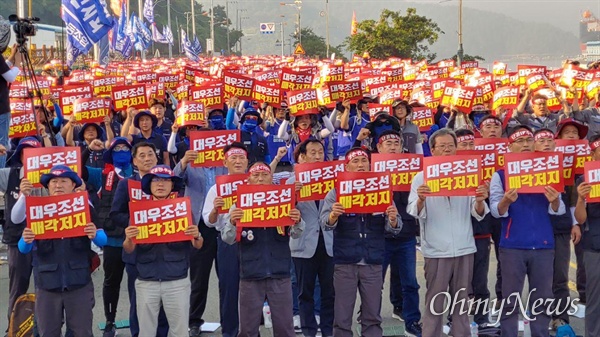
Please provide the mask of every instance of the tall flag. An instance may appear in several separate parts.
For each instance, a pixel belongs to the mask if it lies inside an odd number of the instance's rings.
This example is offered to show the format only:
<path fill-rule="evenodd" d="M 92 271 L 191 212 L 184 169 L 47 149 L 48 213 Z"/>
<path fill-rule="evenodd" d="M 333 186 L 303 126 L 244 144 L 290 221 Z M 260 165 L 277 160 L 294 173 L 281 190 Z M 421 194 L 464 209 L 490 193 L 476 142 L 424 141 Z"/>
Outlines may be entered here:
<path fill-rule="evenodd" d="M 123 1 L 121 9 L 121 15 L 113 28 L 112 38 L 113 38 L 111 45 L 114 50 L 119 52 L 126 58 L 130 57 L 133 50 L 133 42 L 129 34 L 129 26 L 127 20 L 126 5 Z"/>
<path fill-rule="evenodd" d="M 163 35 L 167 41 L 168 44 L 173 45 L 174 43 L 174 39 L 173 34 L 169 26 L 163 26 Z"/>
<path fill-rule="evenodd" d="M 189 59 L 195 62 L 199 62 L 199 54 L 195 48 L 194 47 L 192 42 L 190 42 L 185 31 L 186 30 L 181 29 L 182 47 L 185 54 Z"/>
<path fill-rule="evenodd" d="M 143 15 L 150 24 L 153 24 L 154 22 L 154 14 L 153 12 L 154 8 L 153 4 L 153 0 L 145 0 L 143 8 Z"/>
<path fill-rule="evenodd" d="M 149 47 L 152 41 L 152 33 L 145 25 L 139 17 L 132 15 L 132 30 L 135 37 L 135 41 L 134 45 L 136 50 L 140 51 L 145 50 Z"/>
<path fill-rule="evenodd" d="M 167 39 L 158 29 L 155 23 L 151 25 L 152 34 L 152 38 L 155 43 L 160 43 L 165 44 L 169 43 Z"/>
<path fill-rule="evenodd" d="M 100 0 L 89 0 L 84 2 L 78 1 L 62 0 L 62 18 L 66 25 L 67 37 L 67 65 L 72 65 L 78 55 L 87 53 L 91 48 L 93 44 L 97 43 L 101 38 L 108 34 L 113 25 L 113 20 L 105 6 L 103 6 Z"/>
<path fill-rule="evenodd" d="M 192 47 L 196 55 L 198 55 L 202 53 L 202 47 L 197 37 L 198 36 L 194 36 L 194 40 L 192 44 Z"/>
<path fill-rule="evenodd" d="M 353 10 L 353 13 L 351 25 L 351 35 L 353 35 L 357 34 L 357 21 L 355 12 Z"/>

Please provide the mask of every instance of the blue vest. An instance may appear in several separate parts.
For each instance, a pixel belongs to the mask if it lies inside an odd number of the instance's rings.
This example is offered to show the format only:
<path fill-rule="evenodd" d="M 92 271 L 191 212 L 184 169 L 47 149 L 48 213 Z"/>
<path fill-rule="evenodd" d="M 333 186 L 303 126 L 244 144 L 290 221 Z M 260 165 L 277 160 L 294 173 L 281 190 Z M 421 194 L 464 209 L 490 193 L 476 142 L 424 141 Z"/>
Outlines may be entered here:
<path fill-rule="evenodd" d="M 241 139 L 243 144 L 247 147 L 248 151 L 248 162 L 253 163 L 259 161 L 265 161 L 267 156 L 269 152 L 267 141 L 265 137 L 254 131 L 251 135 L 249 132 L 241 131 Z"/>
<path fill-rule="evenodd" d="M 274 125 L 269 125 L 267 132 L 270 134 L 266 137 L 268 145 L 270 155 L 272 159 L 276 157 L 279 147 L 286 147 L 286 142 L 282 139 L 277 137 L 281 123 L 282 122 L 276 121 Z M 286 163 L 290 162 L 289 154 L 286 154 L 280 162 L 282 163 Z"/>
<path fill-rule="evenodd" d="M 520 193 L 517 200 L 508 207 L 508 217 L 502 218 L 502 224 L 501 237 L 499 245 L 503 248 L 518 249 L 554 249 L 554 240 L 553 227 L 548 213 L 549 203 L 543 193 L 533 194 L 528 194 Z M 504 170 L 499 170 L 498 173 L 501 178 L 503 189 L 505 185 Z"/>
<path fill-rule="evenodd" d="M 189 268 L 189 260 L 191 245 L 189 242 L 175 242 L 173 243 L 142 244 L 136 245 L 135 254 L 135 263 L 138 273 L 138 279 L 148 281 L 169 281 L 182 279 L 187 277 Z"/>
<path fill-rule="evenodd" d="M 290 277 L 291 254 L 289 246 L 289 235 L 278 233 L 277 228 L 272 227 L 270 228 L 243 228 L 241 237 L 238 245 L 240 253 L 240 279 L 251 280 L 257 280 L 269 278 L 285 278 Z M 286 226 L 285 230 L 288 230 Z"/>
<path fill-rule="evenodd" d="M 47 291 L 56 292 L 72 291 L 80 288 L 91 282 L 91 259 L 92 253 L 90 240 L 86 237 L 78 237 L 76 238 L 61 239 L 39 240 L 34 241 L 33 256 L 33 268 L 35 283 L 36 287 Z"/>
<path fill-rule="evenodd" d="M 573 220 L 571 212 L 570 207 L 565 207 L 565 214 L 561 215 L 550 215 L 551 222 L 553 226 L 554 234 L 570 234 L 573 226 Z M 561 193 L 561 197 L 565 205 L 570 205 L 570 195 L 572 191 L 573 186 L 565 186 L 565 192 Z"/>
<path fill-rule="evenodd" d="M 357 214 L 343 214 L 338 219 L 338 223 L 334 230 L 333 251 L 334 264 L 355 264 L 364 259 L 367 264 L 378 265 L 383 265 L 385 246 L 385 215 Z"/>
<path fill-rule="evenodd" d="M 346 131 L 340 130 L 337 140 L 337 153 L 334 154 L 337 156 L 344 156 L 348 150 L 352 147 L 361 129 L 365 127 L 370 120 L 368 115 L 363 115 L 361 119 L 361 123 L 359 124 L 356 123 L 357 119 L 357 115 L 361 113 L 357 111 L 355 113 L 351 112 L 349 118 L 349 122 L 350 130 Z"/>
<path fill-rule="evenodd" d="M 590 203 L 586 205 L 587 214 L 586 229 L 582 237 L 582 240 L 584 249 L 593 251 L 600 252 L 600 203 Z"/>

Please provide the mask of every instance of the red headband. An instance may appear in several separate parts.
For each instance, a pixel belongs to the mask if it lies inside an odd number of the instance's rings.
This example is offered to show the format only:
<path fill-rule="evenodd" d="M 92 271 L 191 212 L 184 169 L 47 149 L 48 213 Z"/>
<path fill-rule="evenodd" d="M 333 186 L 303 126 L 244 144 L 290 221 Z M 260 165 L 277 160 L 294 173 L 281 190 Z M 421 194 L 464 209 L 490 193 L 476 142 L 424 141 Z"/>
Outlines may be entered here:
<path fill-rule="evenodd" d="M 230 149 L 225 153 L 225 159 L 226 159 L 233 155 L 242 155 L 247 156 L 247 152 L 243 149 L 234 147 Z"/>
<path fill-rule="evenodd" d="M 398 135 L 394 134 L 386 134 L 388 135 L 381 136 L 378 141 L 378 144 L 380 144 L 388 140 L 396 140 L 401 141 L 401 139 Z"/>
<path fill-rule="evenodd" d="M 482 127 L 490 124 L 497 125 L 501 126 L 502 124 L 501 122 L 494 118 L 487 118 L 481 122 L 480 127 Z"/>
<path fill-rule="evenodd" d="M 361 149 L 357 149 L 357 150 L 352 151 L 346 155 L 346 163 L 348 163 L 353 159 L 360 156 L 364 156 L 368 158 L 368 156 L 367 152 Z"/>
<path fill-rule="evenodd" d="M 529 137 L 533 138 L 533 133 L 527 129 L 521 129 L 521 130 L 514 133 L 509 137 L 509 142 L 511 143 L 515 142 L 518 138 L 523 137 Z"/>
<path fill-rule="evenodd" d="M 543 131 L 541 131 L 535 134 L 534 139 L 536 141 L 540 140 L 541 139 L 545 139 L 547 138 L 554 139 L 554 135 L 552 132 L 545 130 Z"/>
<path fill-rule="evenodd" d="M 271 173 L 271 168 L 268 166 L 262 163 L 257 163 L 250 168 L 249 173 L 251 174 L 257 172 L 266 172 Z"/>
<path fill-rule="evenodd" d="M 468 134 L 465 135 L 457 137 L 457 141 L 458 143 L 470 141 L 474 141 L 475 138 L 474 135 Z"/>
<path fill-rule="evenodd" d="M 598 148 L 600 147 L 600 140 L 598 140 L 594 142 L 589 144 L 591 151 L 593 151 Z"/>

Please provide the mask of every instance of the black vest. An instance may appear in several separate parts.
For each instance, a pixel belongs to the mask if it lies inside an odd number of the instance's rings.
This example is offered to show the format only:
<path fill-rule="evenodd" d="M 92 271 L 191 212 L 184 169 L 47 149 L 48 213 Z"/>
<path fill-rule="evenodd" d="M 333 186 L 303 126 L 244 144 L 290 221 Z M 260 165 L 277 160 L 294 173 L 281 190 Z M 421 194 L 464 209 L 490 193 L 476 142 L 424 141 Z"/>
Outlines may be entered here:
<path fill-rule="evenodd" d="M 187 277 L 190 263 L 189 259 L 191 246 L 190 242 L 175 242 L 173 243 L 141 244 L 136 245 L 135 254 L 135 263 L 138 273 L 138 279 L 148 281 L 170 281 L 182 279 Z"/>
<path fill-rule="evenodd" d="M 90 256 L 92 255 L 90 240 L 86 237 L 77 237 L 77 238 L 42 240 L 34 240 L 33 257 L 33 268 L 36 287 L 49 291 L 55 292 L 72 291 L 87 285 L 91 280 L 91 269 Z"/>
<path fill-rule="evenodd" d="M 256 280 L 268 278 L 285 278 L 290 277 L 291 254 L 289 246 L 289 237 L 286 233 L 280 234 L 274 226 L 269 228 L 243 228 L 238 246 L 240 253 L 240 278 L 247 280 Z M 283 230 L 288 231 L 287 227 Z"/>
<path fill-rule="evenodd" d="M 8 179 L 7 188 L 4 198 L 5 206 L 5 222 L 3 226 L 4 233 L 2 238 L 2 242 L 11 246 L 16 246 L 22 235 L 23 230 L 26 226 L 26 221 L 15 225 L 11 220 L 11 212 L 19 196 L 20 190 L 20 167 L 11 167 Z"/>
<path fill-rule="evenodd" d="M 253 163 L 259 161 L 265 161 L 266 157 L 268 154 L 268 147 L 267 143 L 266 138 L 254 132 L 251 134 L 245 131 L 241 131 L 241 137 L 243 144 L 247 147 L 248 151 L 248 162 Z"/>
<path fill-rule="evenodd" d="M 378 265 L 383 265 L 385 246 L 385 218 L 384 214 L 379 215 L 363 214 L 343 214 L 338 218 L 338 222 L 334 231 L 333 250 L 334 264 L 355 264 L 364 259 L 367 264 Z"/>
<path fill-rule="evenodd" d="M 99 221 L 107 236 L 114 237 L 124 237 L 124 228 L 114 225 L 110 216 L 111 207 L 116 189 L 118 184 L 121 179 L 117 173 L 113 170 L 107 174 L 102 173 L 102 186 L 98 210 L 97 214 L 98 214 Z M 108 179 L 112 180 L 112 183 L 107 184 Z"/>
<path fill-rule="evenodd" d="M 585 223 L 586 229 L 582 235 L 583 245 L 584 249 L 593 251 L 600 252 L 600 203 L 590 203 L 586 205 L 587 216 L 586 225 Z"/>
<path fill-rule="evenodd" d="M 403 239 L 405 240 L 414 239 L 417 233 L 419 227 L 415 218 L 407 213 L 407 209 L 409 192 L 393 192 L 393 197 L 394 203 L 398 210 L 399 216 L 402 220 L 403 226 L 399 234 L 394 234 L 389 232 L 385 232 L 385 239 Z"/>
<path fill-rule="evenodd" d="M 573 226 L 573 220 L 571 211 L 570 206 L 570 198 L 573 186 L 565 186 L 565 192 L 561 193 L 561 198 L 565 205 L 565 213 L 561 215 L 550 215 L 550 220 L 553 227 L 553 231 L 555 235 L 560 234 L 570 234 Z"/>

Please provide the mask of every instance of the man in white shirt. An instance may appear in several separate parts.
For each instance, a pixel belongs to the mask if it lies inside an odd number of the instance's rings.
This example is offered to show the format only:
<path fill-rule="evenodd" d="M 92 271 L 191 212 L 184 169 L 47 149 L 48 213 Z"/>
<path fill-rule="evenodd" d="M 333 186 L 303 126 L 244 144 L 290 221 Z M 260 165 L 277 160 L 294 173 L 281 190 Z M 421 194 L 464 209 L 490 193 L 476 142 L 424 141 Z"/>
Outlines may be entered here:
<path fill-rule="evenodd" d="M 434 197 L 425 182 L 421 171 L 413 178 L 407 211 L 419 220 L 421 231 L 421 250 L 425 260 L 426 298 L 426 309 L 423 314 L 423 336 L 431 337 L 443 335 L 442 329 L 446 296 L 435 296 L 440 293 L 449 292 L 455 303 L 468 300 L 468 291 L 472 278 L 474 255 L 476 249 L 471 220 L 471 216 L 480 221 L 490 211 L 485 201 L 488 195 L 487 187 L 483 185 L 478 187 L 476 197 Z M 430 137 L 429 142 L 433 156 L 448 156 L 456 154 L 457 138 L 453 131 L 441 128 Z M 454 336 L 469 336 L 470 331 L 467 307 L 451 306 L 453 323 L 450 334 Z"/>

